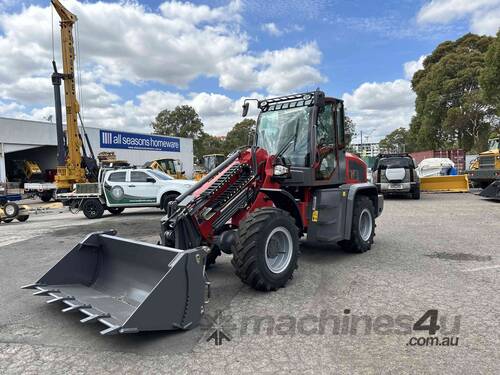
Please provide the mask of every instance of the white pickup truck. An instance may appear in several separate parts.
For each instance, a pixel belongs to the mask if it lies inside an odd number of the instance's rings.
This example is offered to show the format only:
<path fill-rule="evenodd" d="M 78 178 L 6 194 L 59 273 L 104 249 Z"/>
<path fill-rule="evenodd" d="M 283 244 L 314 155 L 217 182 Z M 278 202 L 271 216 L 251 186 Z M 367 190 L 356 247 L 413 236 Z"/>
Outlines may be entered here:
<path fill-rule="evenodd" d="M 120 214 L 125 208 L 136 207 L 156 207 L 166 210 L 168 203 L 187 190 L 196 183 L 195 181 L 175 179 L 160 171 L 142 168 L 125 168 L 121 169 L 100 169 L 99 178 L 97 183 L 76 184 L 76 190 L 70 193 L 57 194 L 57 199 L 61 200 L 65 206 L 70 206 L 72 212 L 83 211 L 84 215 L 90 219 L 101 218 L 105 210 L 115 215 Z"/>

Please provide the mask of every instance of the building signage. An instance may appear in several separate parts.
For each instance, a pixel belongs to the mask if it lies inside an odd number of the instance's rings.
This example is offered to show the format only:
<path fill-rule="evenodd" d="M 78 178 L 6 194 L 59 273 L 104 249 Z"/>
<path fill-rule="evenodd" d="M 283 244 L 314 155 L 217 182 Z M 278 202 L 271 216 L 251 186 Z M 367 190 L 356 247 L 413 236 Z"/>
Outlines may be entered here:
<path fill-rule="evenodd" d="M 174 152 L 180 152 L 180 138 L 167 137 L 154 135 L 147 135 L 134 133 L 105 130 L 100 129 L 100 148 L 107 148 L 129 149 L 142 150 L 163 151 Z"/>

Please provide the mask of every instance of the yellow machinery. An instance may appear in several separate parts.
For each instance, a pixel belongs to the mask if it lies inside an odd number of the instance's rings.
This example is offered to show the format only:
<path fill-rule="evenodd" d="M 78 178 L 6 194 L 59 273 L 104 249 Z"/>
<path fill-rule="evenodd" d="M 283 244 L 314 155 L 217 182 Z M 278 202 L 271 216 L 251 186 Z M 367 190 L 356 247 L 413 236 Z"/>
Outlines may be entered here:
<path fill-rule="evenodd" d="M 174 178 L 179 179 L 186 179 L 185 175 L 185 171 L 182 170 L 182 165 L 179 159 L 164 158 L 166 159 L 158 159 L 145 163 L 144 167 L 159 170 L 169 175 Z"/>
<path fill-rule="evenodd" d="M 472 163 L 468 172 L 469 180 L 484 188 L 494 181 L 500 178 L 500 154 L 499 137 L 494 137 L 488 140 L 488 151 L 480 153 L 478 158 Z"/>
<path fill-rule="evenodd" d="M 202 167 L 195 171 L 193 175 L 193 179 L 197 181 L 201 180 L 202 178 L 219 165 L 226 159 L 226 156 L 222 154 L 210 154 L 203 156 L 203 163 Z"/>
<path fill-rule="evenodd" d="M 52 81 L 54 88 L 58 145 L 58 161 L 57 174 L 55 178 L 57 189 L 70 190 L 75 183 L 87 182 L 86 172 L 85 168 L 82 164 L 83 159 L 81 151 L 83 146 L 79 131 L 77 122 L 80 109 L 76 95 L 74 62 L 75 58 L 74 42 L 72 33 L 77 17 L 66 9 L 58 0 L 51 0 L 52 5 L 60 17 L 61 37 L 63 68 L 63 73 L 58 73 L 55 61 L 53 61 L 54 72 L 52 75 Z M 66 141 L 67 147 L 65 147 L 62 119 L 60 87 L 62 79 L 64 82 L 64 87 L 66 111 Z"/>
<path fill-rule="evenodd" d="M 420 187 L 421 191 L 440 192 L 469 192 L 469 186 L 468 179 L 467 175 L 449 175 L 445 176 L 440 176 L 420 177 Z"/>

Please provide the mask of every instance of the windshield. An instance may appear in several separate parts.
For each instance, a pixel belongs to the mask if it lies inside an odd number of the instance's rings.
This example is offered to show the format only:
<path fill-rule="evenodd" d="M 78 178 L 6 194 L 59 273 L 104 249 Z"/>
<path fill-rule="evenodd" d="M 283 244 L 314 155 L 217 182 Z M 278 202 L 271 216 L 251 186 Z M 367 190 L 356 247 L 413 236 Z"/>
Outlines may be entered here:
<path fill-rule="evenodd" d="M 307 162 L 309 133 L 309 120 L 312 107 L 300 107 L 283 110 L 264 112 L 260 114 L 257 127 L 257 146 L 263 148 L 270 154 L 275 155 L 282 150 L 282 156 L 286 158 L 295 166 L 306 166 Z"/>
<path fill-rule="evenodd" d="M 158 178 L 162 180 L 171 180 L 174 179 L 170 176 L 161 171 L 157 170 L 152 170 L 148 172 L 150 172 Z"/>
<path fill-rule="evenodd" d="M 497 138 L 495 139 L 490 139 L 488 143 L 489 143 L 489 149 L 490 151 L 495 150 L 500 148 L 499 145 L 499 139 Z"/>

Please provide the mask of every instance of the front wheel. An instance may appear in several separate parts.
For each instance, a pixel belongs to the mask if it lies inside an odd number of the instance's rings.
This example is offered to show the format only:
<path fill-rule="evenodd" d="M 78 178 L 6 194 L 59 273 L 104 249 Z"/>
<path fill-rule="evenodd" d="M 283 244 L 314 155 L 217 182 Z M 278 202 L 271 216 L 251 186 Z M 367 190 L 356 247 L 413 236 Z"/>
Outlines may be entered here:
<path fill-rule="evenodd" d="M 375 235 L 375 226 L 374 206 L 371 200 L 366 196 L 357 196 L 354 205 L 350 239 L 342 241 L 339 243 L 346 251 L 354 253 L 362 253 L 370 250 L 373 242 L 373 238 Z"/>
<path fill-rule="evenodd" d="M 180 194 L 176 193 L 167 193 L 163 195 L 161 199 L 161 208 L 166 212 L 164 213 L 168 213 L 168 203 L 176 199 Z"/>
<path fill-rule="evenodd" d="M 245 283 L 257 290 L 264 291 L 276 290 L 284 286 L 292 276 L 294 271 L 297 267 L 297 263 L 299 247 L 299 240 L 298 229 L 293 218 L 285 211 L 275 208 L 261 208 L 250 214 L 240 225 L 237 238 L 232 247 L 233 258 L 232 262 L 237 276 Z"/>
<path fill-rule="evenodd" d="M 89 219 L 94 219 L 102 217 L 104 212 L 104 207 L 100 201 L 97 199 L 93 198 L 85 201 L 83 205 L 83 212 L 85 216 Z"/>
<path fill-rule="evenodd" d="M 13 219 L 18 215 L 19 211 L 20 210 L 18 205 L 17 204 L 12 202 L 9 202 L 5 204 L 3 208 L 5 215 L 7 219 Z"/>

